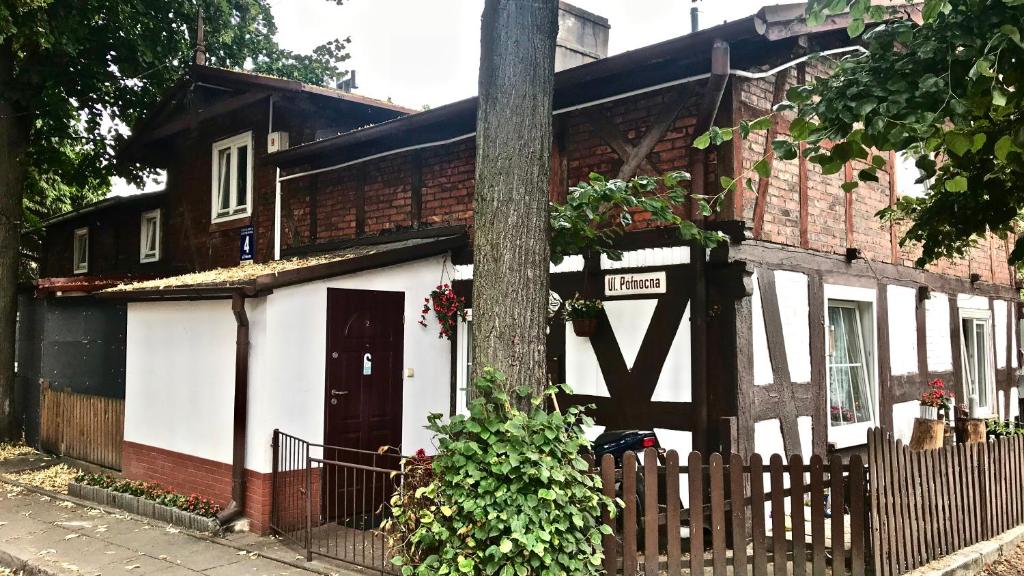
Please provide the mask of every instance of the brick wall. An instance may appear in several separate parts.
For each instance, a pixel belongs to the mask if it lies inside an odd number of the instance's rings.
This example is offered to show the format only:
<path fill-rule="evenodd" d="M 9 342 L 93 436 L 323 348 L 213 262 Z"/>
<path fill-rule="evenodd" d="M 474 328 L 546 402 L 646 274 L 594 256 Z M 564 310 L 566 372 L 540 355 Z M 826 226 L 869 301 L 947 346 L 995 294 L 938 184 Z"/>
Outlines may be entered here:
<path fill-rule="evenodd" d="M 847 242 L 847 195 L 840 186 L 848 179 L 845 170 L 833 175 L 823 175 L 818 165 L 806 161 L 807 185 L 807 249 L 830 253 L 844 253 L 847 247 L 856 247 L 869 260 L 912 266 L 921 252 L 918 246 L 898 246 L 903 230 L 882 222 L 875 214 L 890 204 L 890 168 L 878 171 L 879 183 L 863 182 L 849 194 L 851 202 L 852 242 Z M 801 246 L 799 160 L 783 161 L 776 159 L 765 199 L 763 226 L 760 240 L 793 246 Z M 954 261 L 944 260 L 928 266 L 928 270 L 967 279 L 973 273 L 979 274 L 983 282 L 1011 284 L 1011 272 L 1007 262 L 1007 249 L 1012 243 L 991 236 L 980 240 L 970 257 Z M 770 110 L 776 76 L 739 82 L 739 108 L 745 118 L 751 119 Z M 752 177 L 756 187 L 758 180 L 751 167 L 766 154 L 765 133 L 757 133 L 741 145 L 744 177 Z M 750 223 L 754 222 L 756 194 L 746 191 L 743 200 L 743 217 Z M 808 63 L 806 73 L 808 79 L 828 72 L 822 63 Z M 854 175 L 867 165 L 863 161 L 853 161 L 850 168 Z M 787 132 L 790 114 L 784 115 L 779 134 Z M 790 72 L 786 87 L 796 85 L 797 74 Z"/>
<path fill-rule="evenodd" d="M 188 495 L 195 494 L 212 500 L 223 507 L 231 501 L 232 477 L 232 465 L 126 441 L 123 443 L 122 472 L 126 478 L 160 483 L 163 487 L 175 492 Z M 262 534 L 269 533 L 272 482 L 270 474 L 246 470 L 246 492 L 245 515 L 250 521 L 250 530 Z"/>

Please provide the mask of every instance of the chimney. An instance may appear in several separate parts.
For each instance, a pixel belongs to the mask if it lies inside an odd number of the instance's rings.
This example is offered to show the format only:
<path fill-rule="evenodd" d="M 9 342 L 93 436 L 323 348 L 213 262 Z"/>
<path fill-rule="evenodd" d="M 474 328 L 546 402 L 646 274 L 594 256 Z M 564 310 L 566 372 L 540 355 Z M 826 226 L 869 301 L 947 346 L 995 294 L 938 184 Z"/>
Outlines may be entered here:
<path fill-rule="evenodd" d="M 608 53 L 608 43 L 610 26 L 607 19 L 564 2 L 560 1 L 558 17 L 559 29 L 556 42 L 555 65 L 556 72 L 570 68 L 606 57 Z"/>
<path fill-rule="evenodd" d="M 352 70 L 344 80 L 336 83 L 336 88 L 344 92 L 350 93 L 359 88 L 356 82 L 356 71 Z"/>

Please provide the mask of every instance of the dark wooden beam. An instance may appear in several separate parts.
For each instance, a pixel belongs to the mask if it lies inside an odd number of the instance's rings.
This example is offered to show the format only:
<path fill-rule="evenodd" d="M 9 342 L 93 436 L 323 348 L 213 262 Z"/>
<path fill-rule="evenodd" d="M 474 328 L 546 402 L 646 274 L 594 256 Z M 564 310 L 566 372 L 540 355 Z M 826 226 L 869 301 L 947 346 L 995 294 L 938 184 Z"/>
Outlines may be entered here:
<path fill-rule="evenodd" d="M 360 164 L 356 172 L 354 195 L 355 213 L 355 230 L 356 236 L 361 236 L 365 234 L 365 195 L 366 173 L 365 165 Z"/>
<path fill-rule="evenodd" d="M 918 291 L 916 299 L 915 319 L 916 331 L 917 353 L 918 373 L 920 376 L 921 380 L 928 380 L 929 368 L 928 364 L 927 343 L 927 299 L 921 297 L 922 292 Z"/>
<path fill-rule="evenodd" d="M 854 213 L 855 209 L 854 198 L 854 189 L 844 193 L 845 226 L 846 240 L 846 247 L 855 247 L 854 224 Z M 853 182 L 853 174 L 852 163 L 848 161 L 844 167 L 844 182 Z"/>
<path fill-rule="evenodd" d="M 771 181 L 771 173 L 769 176 L 758 180 L 757 195 L 755 199 L 753 233 L 755 238 L 760 238 L 762 233 L 767 197 Z M 781 121 L 781 114 L 775 114 L 766 136 L 763 158 L 767 160 L 770 169 L 774 167 L 774 153 L 772 144 L 779 132 Z M 776 74 L 773 87 L 772 108 L 784 99 L 787 82 L 789 77 L 789 67 Z"/>
<path fill-rule="evenodd" d="M 202 110 L 196 110 L 177 120 L 162 125 L 141 136 L 135 143 L 140 144 L 151 142 L 190 128 L 207 119 L 239 109 L 270 97 L 270 92 L 258 91 L 243 94 L 220 101 Z"/>
<path fill-rule="evenodd" d="M 703 97 L 699 109 L 694 132 L 695 138 L 710 129 L 718 113 L 723 94 L 729 78 L 730 60 L 730 52 L 729 45 L 722 41 L 715 41 L 711 53 L 711 74 L 703 90 Z M 694 148 L 691 152 L 689 165 L 691 176 L 691 192 L 694 198 L 690 204 L 690 220 L 704 219 L 699 212 L 698 199 L 706 194 L 706 151 Z M 668 125 L 674 122 L 675 114 L 669 120 Z M 656 141 L 650 144 L 653 147 Z"/>
<path fill-rule="evenodd" d="M 317 242 L 318 236 L 319 191 L 321 186 L 321 174 L 315 174 L 308 194 L 309 226 L 309 243 L 314 244 Z"/>
<path fill-rule="evenodd" d="M 604 114 L 597 110 L 586 110 L 581 114 L 595 133 L 625 162 L 637 154 L 636 149 L 621 133 L 617 126 Z M 652 175 L 657 174 L 657 170 L 644 154 L 641 158 L 641 168 Z"/>
<path fill-rule="evenodd" d="M 809 273 L 820 272 L 826 280 L 834 279 L 846 282 L 857 282 L 865 286 L 873 286 L 880 282 L 911 287 L 927 286 L 934 291 L 951 294 L 955 300 L 956 293 L 966 293 L 1019 301 L 1020 297 L 1015 288 L 1010 286 L 979 282 L 973 284 L 966 278 L 959 278 L 906 266 L 900 266 L 878 261 L 868 262 L 862 260 L 847 262 L 843 255 L 826 253 L 796 247 L 757 241 L 749 241 L 730 247 L 732 258 L 757 263 L 765 266 Z"/>
<path fill-rule="evenodd" d="M 806 144 L 800 141 L 798 155 L 798 191 L 799 213 L 799 232 L 800 246 L 804 248 L 810 248 L 809 233 L 809 209 L 808 186 L 808 171 L 807 160 L 804 155 Z"/>
<path fill-rule="evenodd" d="M 774 386 L 778 389 L 780 397 L 777 414 L 780 423 L 785 453 L 789 455 L 802 453 L 797 418 L 797 405 L 789 368 L 779 302 L 773 270 L 766 268 L 757 268 L 757 276 L 770 360 L 772 367 Z"/>
<path fill-rule="evenodd" d="M 809 273 L 808 278 L 808 309 L 811 379 L 813 401 L 812 420 L 812 452 L 816 454 L 825 454 L 827 450 L 829 418 L 827 399 L 827 373 L 825 344 L 826 340 L 825 321 L 824 283 L 820 273 Z"/>
<path fill-rule="evenodd" d="M 889 151 L 887 166 L 889 173 L 889 207 L 891 208 L 895 206 L 898 197 L 896 177 L 896 159 L 894 151 Z M 895 223 L 891 222 L 889 224 L 891 256 L 891 261 L 894 265 L 899 263 L 899 251 L 900 251 L 897 233 Z"/>
<path fill-rule="evenodd" d="M 743 180 L 744 139 L 733 137 L 728 145 L 721 148 L 718 153 L 719 177 L 725 176 L 738 180 Z M 737 77 L 733 76 L 725 93 L 723 105 L 728 112 L 728 126 L 736 126 L 744 117 L 742 112 L 740 87 L 744 81 Z M 740 181 L 734 191 L 732 199 L 724 204 L 722 213 L 718 218 L 726 220 L 743 220 L 745 207 L 745 188 Z"/>
<path fill-rule="evenodd" d="M 952 363 L 954 372 L 953 377 L 957 394 L 961 396 L 961 402 L 966 404 L 967 400 L 966 394 L 961 394 L 965 389 L 965 384 L 963 380 L 963 359 L 961 353 L 961 324 L 959 316 L 959 309 L 956 292 L 947 293 L 949 309 L 949 323 Z"/>
<path fill-rule="evenodd" d="M 567 130 L 568 119 L 563 116 L 556 116 L 554 120 L 553 133 L 551 172 L 549 194 L 549 202 L 565 203 L 568 187 L 568 177 Z"/>
<path fill-rule="evenodd" d="M 411 175 L 410 180 L 410 214 L 411 226 L 415 229 L 419 228 L 421 224 L 422 216 L 423 161 L 420 151 L 414 151 L 411 157 L 410 164 Z"/>
<path fill-rule="evenodd" d="M 876 315 L 877 349 L 879 373 L 878 377 L 879 399 L 878 403 L 880 411 L 877 421 L 887 430 L 891 432 L 893 428 L 893 414 L 892 409 L 893 403 L 892 390 L 890 385 L 891 375 L 890 340 L 888 320 L 887 285 L 880 281 L 877 285 L 877 304 Z"/>
<path fill-rule="evenodd" d="M 679 88 L 669 93 L 666 98 L 666 102 L 656 114 L 654 119 L 637 144 L 629 157 L 624 158 L 625 162 L 620 169 L 617 178 L 625 180 L 631 178 L 636 175 L 639 168 L 646 163 L 654 168 L 653 174 L 657 175 L 657 168 L 646 159 L 654 147 L 671 127 L 687 102 L 683 94 L 683 89 Z"/>

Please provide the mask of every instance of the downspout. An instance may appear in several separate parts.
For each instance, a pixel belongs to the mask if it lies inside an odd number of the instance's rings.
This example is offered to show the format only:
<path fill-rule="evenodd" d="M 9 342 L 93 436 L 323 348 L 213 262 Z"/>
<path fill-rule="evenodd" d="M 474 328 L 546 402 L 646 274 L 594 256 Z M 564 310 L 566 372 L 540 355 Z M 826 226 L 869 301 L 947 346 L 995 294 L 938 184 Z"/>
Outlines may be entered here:
<path fill-rule="evenodd" d="M 232 499 L 226 508 L 217 515 L 217 520 L 223 528 L 244 514 L 245 502 L 245 465 L 247 425 L 248 368 L 249 362 L 249 323 L 245 308 L 245 295 L 240 292 L 232 295 L 232 311 L 237 324 L 236 336 L 235 371 L 233 417 L 232 485 Z"/>

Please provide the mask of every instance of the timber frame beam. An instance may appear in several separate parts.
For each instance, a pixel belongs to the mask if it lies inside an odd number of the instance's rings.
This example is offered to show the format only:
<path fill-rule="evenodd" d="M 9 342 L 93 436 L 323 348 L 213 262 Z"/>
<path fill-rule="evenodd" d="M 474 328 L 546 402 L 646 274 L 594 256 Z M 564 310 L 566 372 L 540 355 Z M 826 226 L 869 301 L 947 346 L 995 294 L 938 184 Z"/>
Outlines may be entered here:
<path fill-rule="evenodd" d="M 720 40 L 716 40 L 711 49 L 711 74 L 704 89 L 704 95 L 699 110 L 695 127 L 694 139 L 710 129 L 717 115 L 729 79 L 731 62 L 729 44 Z M 690 159 L 689 165 L 691 176 L 691 197 L 698 198 L 706 194 L 706 150 L 695 149 Z M 697 202 L 693 201 L 690 207 L 690 216 L 692 221 L 698 217 Z"/>

